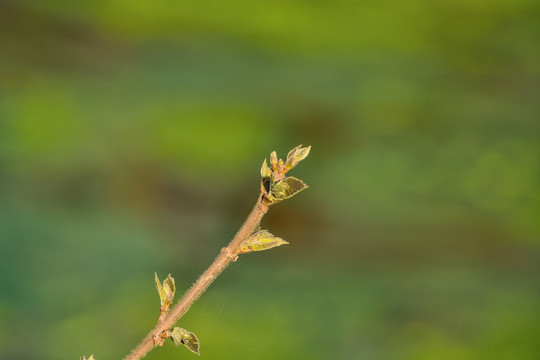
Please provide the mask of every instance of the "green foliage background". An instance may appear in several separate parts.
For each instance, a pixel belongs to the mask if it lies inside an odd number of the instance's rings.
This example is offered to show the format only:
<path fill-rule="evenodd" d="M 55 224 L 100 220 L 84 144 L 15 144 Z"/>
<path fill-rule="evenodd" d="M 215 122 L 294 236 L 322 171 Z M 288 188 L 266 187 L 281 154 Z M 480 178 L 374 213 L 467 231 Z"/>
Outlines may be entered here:
<path fill-rule="evenodd" d="M 242 257 L 202 296 L 179 325 L 198 334 L 202 355 L 206 359 L 539 359 L 540 348 L 540 3 L 532 0 L 348 1 L 244 1 L 2 0 L 0 12 L 0 359 L 74 359 L 94 353 L 98 360 L 121 358 L 151 329 L 160 311 L 153 281 L 154 271 L 163 279 L 169 272 L 175 277 L 178 295 L 187 289 L 239 227 L 258 195 L 260 162 L 274 149 L 282 156 L 297 144 L 313 145 L 312 154 L 292 172 L 311 186 L 306 192 L 272 208 L 262 225 L 291 245 Z M 147 359 L 194 358 L 194 354 L 169 344 L 152 352 Z"/>

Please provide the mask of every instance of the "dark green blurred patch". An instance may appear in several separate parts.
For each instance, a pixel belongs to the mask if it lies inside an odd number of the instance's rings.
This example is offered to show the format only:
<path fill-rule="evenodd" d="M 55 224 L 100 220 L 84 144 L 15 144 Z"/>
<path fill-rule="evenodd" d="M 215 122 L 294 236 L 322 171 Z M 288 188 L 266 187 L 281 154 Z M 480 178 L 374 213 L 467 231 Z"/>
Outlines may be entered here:
<path fill-rule="evenodd" d="M 308 191 L 272 209 L 262 225 L 291 244 L 262 254 L 244 255 L 201 297 L 179 325 L 199 335 L 203 358 L 290 359 L 533 359 L 539 358 L 540 190 L 539 106 L 540 9 L 536 1 L 447 1 L 404 3 L 391 0 L 375 3 L 292 1 L 265 4 L 247 1 L 194 3 L 118 1 L 0 1 L 0 359 L 73 359 L 93 352 L 97 359 L 122 357 L 141 340 L 159 315 L 159 300 L 154 290 L 153 273 L 175 276 L 179 297 L 234 234 L 256 197 L 260 164 L 272 149 L 282 156 L 297 144 L 313 145 L 311 155 L 292 173 L 310 185 Z M 151 359 L 195 356 L 171 343 L 151 353 Z"/>

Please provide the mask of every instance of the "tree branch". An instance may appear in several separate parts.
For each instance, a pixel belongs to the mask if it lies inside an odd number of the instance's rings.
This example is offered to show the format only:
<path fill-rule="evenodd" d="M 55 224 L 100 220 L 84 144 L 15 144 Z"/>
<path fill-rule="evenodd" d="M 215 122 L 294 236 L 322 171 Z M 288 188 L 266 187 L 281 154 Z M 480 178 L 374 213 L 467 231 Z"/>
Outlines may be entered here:
<path fill-rule="evenodd" d="M 278 159 L 275 151 L 270 154 L 270 168 L 265 159 L 261 168 L 261 191 L 254 207 L 243 224 L 229 244 L 223 248 L 212 264 L 198 279 L 171 310 L 167 312 L 174 295 L 174 280 L 169 276 L 161 286 L 156 274 L 156 286 L 162 302 L 161 307 L 161 314 L 156 325 L 141 342 L 132 351 L 124 360 L 137 360 L 143 357 L 156 346 L 161 346 L 166 339 L 170 337 L 176 344 L 181 343 L 198 354 L 198 339 L 194 334 L 180 328 L 171 329 L 174 324 L 185 314 L 196 300 L 231 262 L 236 260 L 239 254 L 244 254 L 254 251 L 265 250 L 288 243 L 282 239 L 276 237 L 265 230 L 255 232 L 261 220 L 268 210 L 269 206 L 280 202 L 293 196 L 308 187 L 300 180 L 293 177 L 285 177 L 286 173 L 293 168 L 308 155 L 311 147 L 304 148 L 300 145 L 290 151 L 285 161 Z"/>
<path fill-rule="evenodd" d="M 162 345 L 165 338 L 162 334 L 171 327 L 187 312 L 190 307 L 217 277 L 236 257 L 241 244 L 255 231 L 261 220 L 268 210 L 270 205 L 265 200 L 263 191 L 261 192 L 254 207 L 241 227 L 229 244 L 220 253 L 209 267 L 199 278 L 194 284 L 184 295 L 174 307 L 139 344 L 132 351 L 124 360 L 135 360 L 143 357 L 157 345 Z"/>

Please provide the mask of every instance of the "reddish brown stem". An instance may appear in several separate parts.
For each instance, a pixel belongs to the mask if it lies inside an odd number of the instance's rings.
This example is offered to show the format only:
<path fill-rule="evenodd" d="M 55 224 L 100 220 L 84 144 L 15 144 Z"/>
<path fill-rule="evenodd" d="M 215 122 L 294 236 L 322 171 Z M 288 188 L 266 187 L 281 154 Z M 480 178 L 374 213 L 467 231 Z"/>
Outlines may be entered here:
<path fill-rule="evenodd" d="M 155 328 L 149 332 L 147 336 L 132 351 L 124 360 L 135 360 L 143 357 L 156 346 L 162 344 L 161 334 L 166 330 L 170 328 L 188 311 L 190 307 L 217 277 L 232 261 L 236 259 L 236 255 L 240 246 L 257 227 L 261 220 L 268 210 L 269 204 L 266 203 L 263 193 L 261 193 L 254 207 L 241 227 L 229 244 L 220 253 L 209 267 L 199 278 L 167 315 L 159 320 Z"/>

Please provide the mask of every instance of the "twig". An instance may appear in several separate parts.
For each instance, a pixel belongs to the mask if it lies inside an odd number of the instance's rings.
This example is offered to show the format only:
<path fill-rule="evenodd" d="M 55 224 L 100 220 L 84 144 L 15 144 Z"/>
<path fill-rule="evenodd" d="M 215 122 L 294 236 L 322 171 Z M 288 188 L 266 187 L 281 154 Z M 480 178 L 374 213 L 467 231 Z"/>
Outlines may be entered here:
<path fill-rule="evenodd" d="M 229 244 L 223 248 L 212 264 L 199 278 L 172 309 L 166 313 L 174 295 L 174 281 L 170 276 L 162 286 L 156 274 L 156 285 L 162 301 L 161 314 L 156 325 L 141 342 L 132 351 L 124 360 L 137 360 L 142 358 L 156 346 L 161 346 L 167 338 L 171 338 L 177 345 L 179 341 L 198 354 L 198 340 L 195 335 L 179 328 L 171 329 L 174 324 L 183 316 L 197 299 L 231 262 L 236 260 L 239 254 L 244 254 L 254 251 L 265 250 L 288 243 L 265 230 L 255 232 L 261 220 L 268 210 L 269 206 L 289 198 L 307 187 L 302 181 L 293 177 L 285 177 L 286 173 L 293 168 L 309 154 L 310 147 L 303 148 L 299 145 L 288 153 L 286 161 L 278 159 L 275 151 L 270 154 L 270 168 L 265 160 L 261 169 L 261 191 L 254 207 L 241 227 Z M 188 346 L 183 336 L 187 336 L 188 342 L 196 341 L 196 348 Z"/>
<path fill-rule="evenodd" d="M 235 258 L 240 246 L 257 227 L 261 220 L 268 210 L 269 204 L 265 204 L 263 192 L 261 193 L 254 207 L 242 226 L 228 245 L 220 253 L 209 267 L 199 278 L 174 307 L 156 326 L 143 340 L 140 344 L 135 347 L 129 355 L 125 357 L 125 360 L 134 360 L 142 358 L 157 345 L 161 345 L 165 339 L 161 334 L 171 327 L 187 312 L 190 307 L 217 277 Z"/>

